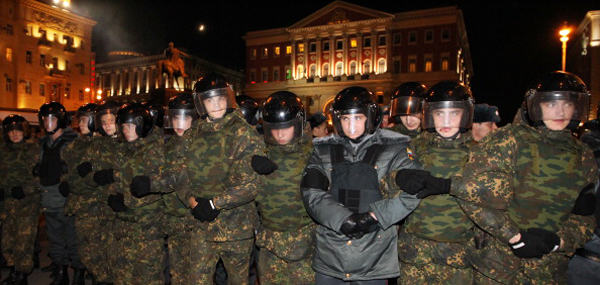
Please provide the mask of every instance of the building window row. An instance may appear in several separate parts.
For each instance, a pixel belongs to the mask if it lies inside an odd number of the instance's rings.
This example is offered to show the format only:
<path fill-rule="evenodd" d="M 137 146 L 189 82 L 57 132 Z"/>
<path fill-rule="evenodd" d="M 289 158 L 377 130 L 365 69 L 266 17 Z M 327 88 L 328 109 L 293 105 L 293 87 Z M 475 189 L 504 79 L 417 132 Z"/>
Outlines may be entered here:
<path fill-rule="evenodd" d="M 434 43 L 435 36 L 434 35 L 435 33 L 433 29 L 428 29 L 423 32 L 423 39 L 424 43 Z M 406 31 L 407 37 L 407 43 L 410 45 L 417 44 L 419 35 L 417 31 Z M 445 28 L 440 31 L 440 42 L 446 42 L 450 40 L 450 28 Z M 402 45 L 403 33 L 401 32 L 394 32 L 392 38 L 393 36 L 393 45 L 396 46 Z"/>
<path fill-rule="evenodd" d="M 440 56 L 440 67 L 436 70 L 433 69 L 433 54 L 428 54 L 423 56 L 423 67 L 422 72 L 443 71 L 449 71 L 449 53 L 442 53 Z M 409 55 L 408 58 L 408 68 L 406 72 L 410 73 L 414 73 L 418 72 L 417 67 L 417 55 Z M 403 72 L 401 69 L 401 60 L 398 58 L 393 58 L 393 67 L 392 72 L 395 74 L 399 74 Z"/>
<path fill-rule="evenodd" d="M 267 47 L 265 47 L 261 49 L 261 58 L 269 58 L 270 49 Z M 281 47 L 279 46 L 275 46 L 277 47 L 273 47 L 273 57 L 279 57 L 281 54 Z M 256 49 L 252 49 L 250 55 L 251 59 L 256 59 L 257 57 L 258 50 Z M 292 47 L 289 45 L 285 47 L 285 49 L 286 55 L 290 55 L 292 52 Z M 304 46 L 302 46 L 302 49 L 304 49 Z"/>

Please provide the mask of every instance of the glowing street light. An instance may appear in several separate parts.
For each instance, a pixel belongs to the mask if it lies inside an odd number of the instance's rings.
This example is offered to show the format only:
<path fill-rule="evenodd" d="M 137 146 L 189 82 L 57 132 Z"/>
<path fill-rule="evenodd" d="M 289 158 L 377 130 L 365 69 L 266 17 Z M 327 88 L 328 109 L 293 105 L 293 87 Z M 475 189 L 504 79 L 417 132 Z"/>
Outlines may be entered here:
<path fill-rule="evenodd" d="M 562 71 L 566 71 L 566 58 L 567 42 L 569 39 L 569 37 L 568 36 L 571 31 L 572 30 L 565 25 L 565 27 L 559 31 L 559 35 L 561 36 L 560 40 L 562 43 Z"/>
<path fill-rule="evenodd" d="M 200 32 L 203 32 L 205 29 L 205 25 L 204 24 L 200 24 L 198 28 L 199 33 Z"/>
<path fill-rule="evenodd" d="M 102 98 L 102 90 L 97 90 L 97 94 L 96 98 L 97 100 L 101 100 Z"/>

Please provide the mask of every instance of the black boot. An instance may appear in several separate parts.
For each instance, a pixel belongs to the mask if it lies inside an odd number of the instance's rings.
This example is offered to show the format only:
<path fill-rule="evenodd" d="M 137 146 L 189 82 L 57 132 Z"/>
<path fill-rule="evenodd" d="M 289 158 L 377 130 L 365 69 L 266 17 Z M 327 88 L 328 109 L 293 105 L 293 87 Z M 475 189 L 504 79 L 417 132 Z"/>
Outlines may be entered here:
<path fill-rule="evenodd" d="M 10 269 L 10 271 L 8 277 L 1 281 L 0 284 L 1 285 L 5 285 L 12 284 L 12 281 L 11 281 L 13 277 L 16 273 L 16 268 L 13 266 L 8 266 L 10 267 L 6 267 Z"/>
<path fill-rule="evenodd" d="M 74 271 L 71 285 L 85 285 L 85 268 L 81 267 L 77 267 L 72 269 L 74 270 Z"/>
<path fill-rule="evenodd" d="M 49 284 L 52 285 L 69 285 L 69 278 L 68 265 L 63 265 L 65 266 L 57 266 L 53 272 L 53 281 Z"/>
<path fill-rule="evenodd" d="M 18 271 L 12 267 L 11 273 L 10 273 L 9 277 L 2 281 L 1 285 L 28 285 L 28 274 Z"/>

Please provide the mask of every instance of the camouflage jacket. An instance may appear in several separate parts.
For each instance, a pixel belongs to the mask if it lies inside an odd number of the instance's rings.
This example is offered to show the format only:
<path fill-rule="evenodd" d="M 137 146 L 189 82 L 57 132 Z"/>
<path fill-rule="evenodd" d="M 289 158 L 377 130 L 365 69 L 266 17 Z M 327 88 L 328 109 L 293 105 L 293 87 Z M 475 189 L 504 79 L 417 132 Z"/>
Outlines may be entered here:
<path fill-rule="evenodd" d="M 66 162 L 69 170 L 67 174 L 62 177 L 62 180 L 67 182 L 69 186 L 70 192 L 65 205 L 65 212 L 67 215 L 80 214 L 78 213 L 84 214 L 86 209 L 88 209 L 92 206 L 89 202 L 90 199 L 84 195 L 88 186 L 84 184 L 82 179 L 77 172 L 77 168 L 81 163 L 85 162 L 85 155 L 91 150 L 93 138 L 92 136 L 80 136 L 67 146 L 64 156 Z"/>
<path fill-rule="evenodd" d="M 408 130 L 404 124 L 400 121 L 389 129 L 389 130 L 403 134 L 408 136 L 413 139 L 417 137 L 420 133 L 421 135 L 422 130 L 420 127 L 415 130 Z"/>
<path fill-rule="evenodd" d="M 39 214 L 40 208 L 40 193 L 38 188 L 39 184 L 32 174 L 32 169 L 39 159 L 38 157 L 39 153 L 38 145 L 34 143 L 23 142 L 16 144 L 2 144 L 0 147 L 0 170 L 2 174 L 2 179 L 0 179 L 0 189 L 4 189 L 4 210 L 1 217 L 8 215 L 15 217 L 19 217 L 35 215 Z M 11 188 L 21 186 L 25 194 L 25 198 L 18 200 L 11 195 Z"/>
<path fill-rule="evenodd" d="M 281 231 L 295 230 L 305 226 L 313 222 L 304 207 L 300 190 L 300 184 L 304 169 L 313 150 L 310 132 L 306 130 L 301 142 L 284 146 L 280 146 L 268 145 L 268 151 L 267 156 L 278 166 L 278 170 L 265 177 L 265 186 L 258 193 L 256 200 L 260 215 L 262 226 L 272 230 Z"/>
<path fill-rule="evenodd" d="M 304 203 L 309 214 L 319 225 L 316 231 L 316 248 L 312 268 L 317 272 L 347 281 L 360 280 L 382 279 L 395 277 L 399 274 L 397 250 L 397 230 L 394 224 L 405 218 L 418 204 L 420 200 L 413 196 L 401 191 L 396 191 L 389 189 L 392 184 L 386 182 L 386 178 L 391 171 L 401 169 L 422 169 L 419 164 L 408 151 L 410 137 L 384 129 L 379 129 L 372 135 L 366 136 L 361 144 L 354 145 L 347 138 L 336 136 L 329 136 L 313 140 L 314 146 L 314 151 L 306 168 L 321 172 L 331 183 L 332 164 L 331 149 L 336 145 L 342 145 L 344 149 L 344 159 L 352 163 L 362 161 L 370 146 L 378 144 L 384 146 L 376 161 L 375 167 L 383 196 L 394 191 L 398 195 L 371 204 L 370 209 L 376 216 L 381 227 L 375 231 L 365 234 L 362 238 L 351 240 L 339 231 L 342 224 L 352 213 L 349 209 L 339 202 L 337 198 L 322 189 L 306 187 L 301 188 Z"/>
<path fill-rule="evenodd" d="M 470 157 L 462 175 L 453 178 L 451 194 L 467 202 L 461 204 L 467 213 L 475 223 L 505 244 L 521 230 L 533 227 L 545 229 L 557 233 L 564 241 L 564 246 L 560 250 L 571 255 L 577 247 L 581 247 L 592 234 L 594 220 L 593 216 L 580 216 L 571 214 L 575 201 L 586 184 L 597 182 L 597 167 L 591 149 L 586 145 L 572 136 L 568 130 L 552 131 L 545 128 L 534 128 L 523 123 L 516 125 L 509 125 L 488 136 L 477 145 L 471 149 Z"/>
<path fill-rule="evenodd" d="M 264 141 L 252 127 L 244 119 L 239 109 L 218 120 L 213 121 L 205 120 L 199 120 L 197 127 L 197 132 L 191 134 L 190 141 L 186 146 L 186 162 L 188 173 L 191 183 L 189 193 L 185 197 L 200 197 L 211 199 L 220 213 L 216 220 L 210 223 L 197 221 L 195 225 L 207 231 L 207 240 L 218 242 L 242 240 L 253 238 L 257 220 L 257 212 L 254 200 L 257 193 L 263 186 L 264 179 L 251 168 L 251 160 L 254 155 L 265 155 Z M 184 202 L 189 203 L 187 198 Z"/>
<path fill-rule="evenodd" d="M 163 211 L 164 206 L 161 195 L 148 195 L 141 198 L 137 198 L 130 194 L 130 184 L 134 176 L 142 175 L 151 177 L 157 175 L 163 165 L 164 153 L 164 142 L 157 133 L 153 131 L 144 138 L 140 138 L 132 142 L 121 142 L 118 155 L 112 165 L 115 182 L 109 185 L 109 193 L 113 194 L 118 192 L 124 195 L 124 202 L 128 209 L 127 211 L 115 213 L 117 218 L 128 221 L 138 221 L 141 216 L 152 215 Z"/>
<path fill-rule="evenodd" d="M 186 195 L 189 191 L 190 183 L 187 170 L 186 159 L 190 134 L 196 133 L 196 128 L 194 127 L 184 133 L 181 137 L 176 135 L 169 137 L 165 142 L 165 153 L 164 164 L 158 176 L 151 178 L 152 183 L 151 188 L 152 193 L 161 193 L 165 206 L 164 211 L 168 214 L 179 217 L 191 217 L 189 208 L 185 201 Z"/>
<path fill-rule="evenodd" d="M 472 236 L 472 230 L 473 224 L 457 203 L 456 198 L 449 195 L 432 195 L 421 200 L 420 204 L 407 219 L 404 226 L 406 233 L 413 234 L 425 239 L 441 242 L 467 242 Z M 475 142 L 470 132 L 461 134 L 459 138 L 452 140 L 441 139 L 435 132 L 424 132 L 411 142 L 411 147 L 417 156 L 422 166 L 434 176 L 442 178 L 449 178 L 454 175 L 462 173 L 463 168 L 467 161 L 469 149 Z"/>
<path fill-rule="evenodd" d="M 110 185 L 99 186 L 93 181 L 94 172 L 104 169 L 112 168 L 119 152 L 120 142 L 119 144 L 118 139 L 105 136 L 101 136 L 91 140 L 90 146 L 81 159 L 82 162 L 91 162 L 93 171 L 84 177 L 75 180 L 73 195 L 73 199 L 77 199 L 78 203 L 71 210 L 80 217 L 87 215 L 99 215 L 109 219 L 114 218 L 114 213 L 107 203 Z M 79 178 L 76 167 L 69 176 L 77 175 Z"/>

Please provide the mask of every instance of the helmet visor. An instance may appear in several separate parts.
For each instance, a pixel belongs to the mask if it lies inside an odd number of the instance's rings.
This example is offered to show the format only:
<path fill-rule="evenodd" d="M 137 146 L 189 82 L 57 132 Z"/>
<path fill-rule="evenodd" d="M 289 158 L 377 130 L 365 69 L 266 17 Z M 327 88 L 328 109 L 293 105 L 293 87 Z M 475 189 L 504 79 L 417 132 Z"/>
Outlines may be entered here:
<path fill-rule="evenodd" d="M 532 121 L 557 120 L 567 120 L 586 121 L 588 116 L 589 100 L 590 95 L 587 93 L 563 91 L 559 92 L 537 92 L 527 98 L 527 107 L 529 116 Z"/>
<path fill-rule="evenodd" d="M 473 104 L 469 101 L 441 101 L 439 102 L 425 102 L 424 107 L 424 111 L 425 117 L 423 121 L 423 127 L 426 129 L 453 128 L 458 128 L 464 130 L 471 128 L 473 117 Z"/>
<path fill-rule="evenodd" d="M 118 108 L 110 108 L 95 112 L 95 120 L 96 130 L 98 130 L 104 135 L 114 135 L 116 131 L 116 119 Z"/>
<path fill-rule="evenodd" d="M 228 109 L 236 108 L 235 95 L 231 87 L 225 87 L 227 88 L 222 88 L 210 90 L 200 93 L 194 93 L 194 100 L 195 106 L 200 116 L 204 117 L 207 116 L 213 119 L 218 119 L 222 117 L 226 114 Z"/>
<path fill-rule="evenodd" d="M 197 120 L 197 115 L 196 110 L 192 109 L 169 109 L 165 117 L 164 124 L 164 129 L 178 129 L 184 131 L 191 128 L 193 121 Z"/>
<path fill-rule="evenodd" d="M 302 118 L 295 118 L 289 121 L 273 123 L 263 122 L 263 126 L 265 142 L 272 145 L 286 145 L 300 141 L 303 135 L 304 122 L 303 122 Z"/>
<path fill-rule="evenodd" d="M 390 116 L 394 117 L 397 116 L 414 115 L 422 113 L 422 98 L 419 97 L 403 96 L 393 99 L 390 103 Z"/>
<path fill-rule="evenodd" d="M 58 126 L 59 121 L 59 117 L 54 114 L 48 114 L 43 116 L 42 117 L 42 122 L 45 130 L 49 132 L 55 131 Z"/>

